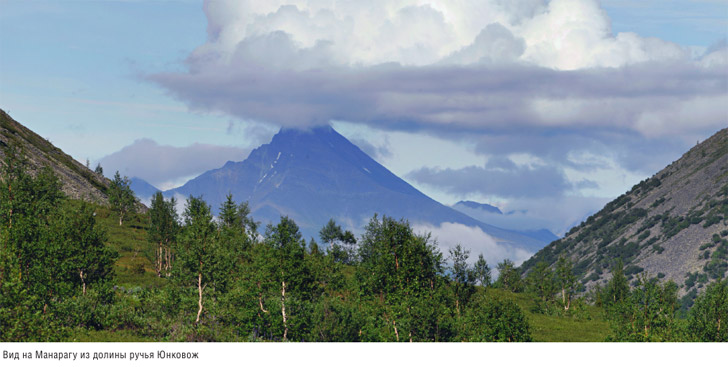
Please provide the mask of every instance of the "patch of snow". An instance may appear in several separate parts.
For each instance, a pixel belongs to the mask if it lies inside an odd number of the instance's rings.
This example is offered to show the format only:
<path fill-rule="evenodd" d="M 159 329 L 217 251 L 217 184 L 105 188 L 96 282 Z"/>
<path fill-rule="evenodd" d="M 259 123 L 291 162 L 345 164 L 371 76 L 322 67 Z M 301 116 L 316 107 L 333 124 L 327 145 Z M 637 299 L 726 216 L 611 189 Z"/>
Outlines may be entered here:
<path fill-rule="evenodd" d="M 258 183 L 262 183 L 262 182 L 267 176 L 267 172 L 258 182 Z"/>

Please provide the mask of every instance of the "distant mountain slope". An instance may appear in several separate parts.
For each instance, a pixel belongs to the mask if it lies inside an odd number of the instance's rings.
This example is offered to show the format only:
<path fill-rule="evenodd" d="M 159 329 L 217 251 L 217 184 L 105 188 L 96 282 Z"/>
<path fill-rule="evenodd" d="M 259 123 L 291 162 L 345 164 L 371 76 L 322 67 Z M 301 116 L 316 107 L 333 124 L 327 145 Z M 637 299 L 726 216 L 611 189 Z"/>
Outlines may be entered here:
<path fill-rule="evenodd" d="M 724 129 L 693 148 L 679 159 L 652 177 L 636 185 L 627 193 L 606 205 L 603 209 L 569 232 L 562 240 L 556 241 L 543 249 L 522 265 L 522 270 L 527 273 L 539 260 L 552 264 L 561 256 L 566 256 L 574 260 L 576 273 L 587 286 L 606 282 L 611 276 L 609 271 L 616 258 L 622 258 L 626 267 L 626 273 L 630 278 L 644 272 L 651 276 L 672 280 L 681 286 L 681 294 L 698 290 L 704 284 L 717 278 L 725 277 L 728 270 L 728 129 Z"/>
<path fill-rule="evenodd" d="M 487 204 L 480 203 L 472 201 L 459 201 L 452 207 L 456 209 L 459 207 L 481 210 L 485 212 L 503 214 L 501 210 L 497 207 Z"/>
<path fill-rule="evenodd" d="M 129 180 L 131 181 L 130 187 L 134 193 L 139 199 L 144 200 L 151 198 L 156 192 L 160 190 L 155 187 L 144 180 L 138 177 L 133 177 Z"/>
<path fill-rule="evenodd" d="M 4 111 L 0 109 L 0 148 L 12 146 L 17 148 L 24 153 L 33 173 L 45 165 L 50 166 L 63 184 L 63 191 L 71 198 L 88 200 L 100 203 L 107 203 L 107 197 L 105 193 L 109 180 L 95 173 L 32 131 L 13 119 Z M 4 164 L 4 156 L 3 149 L 0 149 L 0 166 Z"/>
<path fill-rule="evenodd" d="M 412 224 L 420 222 L 434 224 L 450 222 L 479 227 L 501 242 L 533 252 L 544 246 L 545 242 L 524 235 L 485 224 L 439 203 L 423 194 L 379 164 L 330 127 L 320 127 L 308 131 L 294 130 L 283 130 L 273 137 L 272 141 L 252 151 L 244 162 L 228 162 L 222 167 L 205 173 L 176 189 L 164 192 L 168 196 L 176 194 L 202 196 L 216 211 L 229 192 L 233 194 L 236 201 L 248 201 L 254 218 L 265 223 L 278 221 L 280 215 L 288 215 L 297 222 L 306 236 L 318 237 L 318 231 L 332 217 L 347 228 L 362 228 L 375 212 L 398 218 L 407 218 Z"/>
<path fill-rule="evenodd" d="M 488 223 L 517 232 L 545 243 L 549 243 L 560 238 L 547 229 L 543 228 L 535 227 L 531 224 L 524 224 L 521 218 L 514 218 L 514 212 L 503 213 L 500 209 L 492 205 L 480 203 L 472 201 L 460 201 L 452 206 L 452 208 L 477 220 L 484 223 Z"/>

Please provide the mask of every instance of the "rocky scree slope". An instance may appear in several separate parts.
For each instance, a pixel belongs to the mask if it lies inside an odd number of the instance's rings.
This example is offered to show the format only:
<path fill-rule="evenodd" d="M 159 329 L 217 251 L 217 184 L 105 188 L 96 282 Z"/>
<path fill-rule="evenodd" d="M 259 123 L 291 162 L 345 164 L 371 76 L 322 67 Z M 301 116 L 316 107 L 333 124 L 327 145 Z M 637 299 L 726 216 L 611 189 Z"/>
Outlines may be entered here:
<path fill-rule="evenodd" d="M 724 129 L 694 147 L 680 158 L 650 178 L 639 183 L 628 192 L 609 203 L 600 211 L 569 231 L 565 237 L 552 243 L 537 253 L 522 265 L 521 270 L 526 273 L 541 260 L 553 266 L 561 255 L 573 260 L 575 273 L 587 290 L 597 284 L 604 285 L 611 277 L 610 271 L 617 258 L 623 259 L 626 274 L 630 280 L 640 275 L 675 281 L 680 288 L 679 294 L 697 294 L 707 283 L 726 277 L 728 270 L 728 129 Z"/>
<path fill-rule="evenodd" d="M 5 164 L 4 150 L 8 147 L 14 147 L 26 157 L 32 175 L 45 166 L 50 166 L 62 183 L 64 193 L 74 199 L 81 199 L 102 204 L 108 204 L 108 199 L 105 193 L 110 181 L 106 178 L 97 174 L 80 163 L 46 140 L 13 119 L 4 111 L 0 109 L 0 167 Z"/>

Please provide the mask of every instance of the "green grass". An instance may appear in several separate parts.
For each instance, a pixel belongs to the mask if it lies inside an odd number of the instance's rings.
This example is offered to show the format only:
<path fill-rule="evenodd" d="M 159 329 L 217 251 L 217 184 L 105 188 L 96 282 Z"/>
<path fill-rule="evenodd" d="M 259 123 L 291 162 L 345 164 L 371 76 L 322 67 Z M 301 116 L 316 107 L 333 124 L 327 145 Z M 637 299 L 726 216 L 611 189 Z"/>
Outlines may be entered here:
<path fill-rule="evenodd" d="M 535 342 L 604 342 L 610 331 L 609 326 L 603 315 L 603 310 L 595 306 L 585 305 L 583 309 L 564 316 L 560 315 L 547 315 L 531 312 L 536 304 L 531 295 L 523 293 L 514 293 L 498 289 L 487 289 L 488 294 L 497 297 L 514 301 L 523 309 L 530 323 L 532 336 Z"/>
<path fill-rule="evenodd" d="M 107 245 L 118 253 L 119 257 L 115 264 L 116 284 L 127 288 L 136 286 L 147 287 L 156 287 L 162 285 L 166 280 L 157 277 L 153 261 L 155 252 L 154 246 L 147 241 L 148 216 L 144 214 L 133 214 L 119 226 L 117 214 L 105 207 L 97 206 L 96 211 L 97 224 L 107 233 Z"/>

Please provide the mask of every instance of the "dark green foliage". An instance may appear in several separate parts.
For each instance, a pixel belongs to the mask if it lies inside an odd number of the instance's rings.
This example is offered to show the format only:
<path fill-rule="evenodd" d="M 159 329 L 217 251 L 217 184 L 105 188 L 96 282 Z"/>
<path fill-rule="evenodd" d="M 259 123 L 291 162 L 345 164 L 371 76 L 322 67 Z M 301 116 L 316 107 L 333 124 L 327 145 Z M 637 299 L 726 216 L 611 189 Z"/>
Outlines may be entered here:
<path fill-rule="evenodd" d="M 350 265 L 356 262 L 356 240 L 352 232 L 343 230 L 333 219 L 330 219 L 328 223 L 321 229 L 319 233 L 321 241 L 329 245 L 328 251 L 333 257 L 335 261 L 344 264 Z"/>
<path fill-rule="evenodd" d="M 619 303 L 625 300 L 629 294 L 629 286 L 626 278 L 624 274 L 623 263 L 619 258 L 612 269 L 612 277 L 608 283 L 605 290 L 604 305 L 610 305 Z"/>
<path fill-rule="evenodd" d="M 644 240 L 645 239 L 650 236 L 651 232 L 648 230 L 647 230 L 643 232 L 638 236 L 638 242 L 640 242 Z"/>
<path fill-rule="evenodd" d="M 652 203 L 651 206 L 653 208 L 655 208 L 661 204 L 666 200 L 664 199 L 666 198 L 662 197 L 661 198 Z"/>
<path fill-rule="evenodd" d="M 88 204 L 75 205 L 67 201 L 63 196 L 60 183 L 49 168 L 43 168 L 34 178 L 27 173 L 25 161 L 15 151 L 8 149 L 5 154 L 6 158 L 0 177 L 0 295 L 0 341 L 44 341 L 57 340 L 65 335 L 67 327 L 99 325 L 67 317 L 68 313 L 84 314 L 79 310 L 80 304 L 88 304 L 88 296 L 97 299 L 96 303 L 110 303 L 108 291 L 113 274 L 112 266 L 115 254 L 103 245 L 105 234 L 96 227 L 93 209 Z"/>
<path fill-rule="evenodd" d="M 703 244 L 699 248 L 699 250 L 702 251 L 706 249 L 711 248 L 715 246 L 715 243 L 711 242 Z"/>
<path fill-rule="evenodd" d="M 629 196 L 624 195 L 608 204 L 598 213 L 588 218 L 586 222 L 577 227 L 578 235 L 572 239 L 566 238 L 555 241 L 538 252 L 521 266 L 521 271 L 526 272 L 540 261 L 544 261 L 550 265 L 554 265 L 558 260 L 558 254 L 566 253 L 568 248 L 572 248 L 580 243 L 595 244 L 597 248 L 597 256 L 595 260 L 585 260 L 579 263 L 574 269 L 574 273 L 578 276 L 583 276 L 605 259 L 621 258 L 625 261 L 630 261 L 640 254 L 640 245 L 635 242 L 629 242 L 623 236 L 617 243 L 616 241 L 630 225 L 648 216 L 647 209 L 636 208 L 616 210 L 631 201 Z M 647 219 L 638 232 L 648 229 L 661 220 L 662 216 L 654 216 Z M 647 242 L 656 241 L 658 237 L 654 237 Z M 574 230 L 569 232 L 573 234 Z"/>
<path fill-rule="evenodd" d="M 486 287 L 491 284 L 491 272 L 489 267 L 483 255 L 484 254 L 479 254 L 478 259 L 474 265 L 474 269 L 475 275 L 477 280 L 480 285 Z"/>
<path fill-rule="evenodd" d="M 532 340 L 530 326 L 521 308 L 516 304 L 513 301 L 487 297 L 482 294 L 474 298 L 472 306 L 468 310 L 464 317 L 467 321 L 468 328 L 462 334 L 460 339 L 464 341 L 479 342 L 527 342 Z"/>
<path fill-rule="evenodd" d="M 697 272 L 693 273 L 688 272 L 686 275 L 686 280 L 685 278 L 684 285 L 685 289 L 689 289 L 693 287 L 694 286 L 696 282 L 698 277 L 698 273 Z"/>
<path fill-rule="evenodd" d="M 608 313 L 612 328 L 611 341 L 677 341 L 682 339 L 681 331 L 675 317 L 678 306 L 677 293 L 677 286 L 672 282 L 661 284 L 655 279 L 648 280 L 645 276 L 638 279 L 636 287 L 632 290 L 624 301 L 615 303 L 609 306 Z"/>
<path fill-rule="evenodd" d="M 238 234 L 248 242 L 239 245 L 244 246 L 248 246 L 257 233 L 258 224 L 250 216 L 250 209 L 247 202 L 236 204 L 233 198 L 232 194 L 227 194 L 225 203 L 221 204 L 219 217 L 221 229 L 227 233 L 223 234 L 228 237 L 234 237 Z"/>
<path fill-rule="evenodd" d="M 698 294 L 698 289 L 694 288 L 686 293 L 680 300 L 680 309 L 679 314 L 684 317 L 687 313 L 689 309 L 693 306 Z"/>
<path fill-rule="evenodd" d="M 728 281 L 724 280 L 709 285 L 704 293 L 697 298 L 694 305 L 690 310 L 688 321 L 688 332 L 695 341 L 708 342 L 728 342 L 728 328 L 726 328 L 726 320 L 728 320 Z"/>
<path fill-rule="evenodd" d="M 162 276 L 163 272 L 168 277 L 172 267 L 172 249 L 176 242 L 178 232 L 180 228 L 177 213 L 175 209 L 176 201 L 173 197 L 168 201 L 164 200 L 161 192 L 157 192 L 152 198 L 151 205 L 149 212 L 149 219 L 148 240 L 157 247 L 155 254 L 155 265 L 157 276 Z"/>
<path fill-rule="evenodd" d="M 217 242 L 215 238 L 216 232 L 209 206 L 200 198 L 190 197 L 187 201 L 183 216 L 184 226 L 180 235 L 176 252 L 177 260 L 173 269 L 174 280 L 187 290 L 195 287 L 198 297 L 198 310 L 195 323 L 199 323 L 204 307 L 204 292 L 209 286 L 208 292 L 224 291 L 227 285 L 229 271 L 231 267 L 230 259 L 226 257 L 222 247 Z"/>
<path fill-rule="evenodd" d="M 475 291 L 476 272 L 470 268 L 467 262 L 470 251 L 464 250 L 459 243 L 456 247 L 449 250 L 449 258 L 453 264 L 450 270 L 450 276 L 451 286 L 454 291 L 456 312 L 459 316 L 462 307 L 465 307 L 470 298 Z"/>
<path fill-rule="evenodd" d="M 624 270 L 624 274 L 627 276 L 634 275 L 640 273 L 645 270 L 641 267 L 636 265 L 628 265 Z"/>
<path fill-rule="evenodd" d="M 543 302 L 547 302 L 551 300 L 556 291 L 557 284 L 556 283 L 555 275 L 546 262 L 543 261 L 538 263 L 526 278 L 527 289 Z"/>
<path fill-rule="evenodd" d="M 269 225 L 266 229 L 266 243 L 270 248 L 275 268 L 272 272 L 271 277 L 275 285 L 280 291 L 280 311 L 282 324 L 281 337 L 284 341 L 289 338 L 289 326 L 292 330 L 291 336 L 295 341 L 307 326 L 305 320 L 298 315 L 305 315 L 305 305 L 299 302 L 311 300 L 311 283 L 310 274 L 304 264 L 306 245 L 295 222 L 287 217 L 281 217 L 280 223 L 275 226 Z"/>
<path fill-rule="evenodd" d="M 447 309 L 445 297 L 445 282 L 442 256 L 428 236 L 415 235 L 406 221 L 397 221 L 386 216 L 380 220 L 376 215 L 369 223 L 361 240 L 359 250 L 360 264 L 355 271 L 360 294 L 367 302 L 375 305 L 377 310 L 369 325 L 379 331 L 362 337 L 366 340 L 395 341 L 443 341 L 447 335 Z"/>
<path fill-rule="evenodd" d="M 496 286 L 502 289 L 508 290 L 514 292 L 519 292 L 523 290 L 523 286 L 520 274 L 512 261 L 508 259 L 504 259 L 504 260 L 496 266 L 499 272 L 499 276 L 496 282 Z"/>
<path fill-rule="evenodd" d="M 662 219 L 662 231 L 666 239 L 668 239 L 672 237 L 681 231 L 689 227 L 691 222 L 684 217 L 674 217 L 664 216 Z"/>
<path fill-rule="evenodd" d="M 558 288 L 560 288 L 562 305 L 567 312 L 570 308 L 572 299 L 576 291 L 576 277 L 573 273 L 573 266 L 571 260 L 561 256 L 557 264 L 555 274 L 555 282 Z"/>
<path fill-rule="evenodd" d="M 99 162 L 94 170 L 95 173 L 100 176 L 103 176 L 103 169 Z"/>
<path fill-rule="evenodd" d="M 130 213 L 134 213 L 136 209 L 135 206 L 135 198 L 133 192 L 130 187 L 130 180 L 125 176 L 122 178 L 117 170 L 113 179 L 108 188 L 108 198 L 110 204 L 119 215 L 119 225 L 122 225 L 125 217 Z"/>
<path fill-rule="evenodd" d="M 348 264 L 322 252 L 314 241 L 305 244 L 294 221 L 284 217 L 278 224 L 269 226 L 261 242 L 246 205 L 237 205 L 230 196 L 221 208 L 219 220 L 215 222 L 205 201 L 192 197 L 188 200 L 182 223 L 178 223 L 173 203 L 156 194 L 149 213 L 126 217 L 127 226 L 116 226 L 107 209 L 64 199 L 51 174 L 41 172 L 35 179 L 18 170 L 11 181 L 4 172 L 0 192 L 0 268 L 2 275 L 0 305 L 0 340 L 66 340 L 67 336 L 104 335 L 121 339 L 169 341 L 254 341 L 259 340 L 326 341 L 454 341 L 458 340 L 517 341 L 530 340 L 530 328 L 522 310 L 512 301 L 473 295 L 477 293 L 476 281 L 489 284 L 489 269 L 482 255 L 474 268 L 467 265 L 468 253 L 460 246 L 450 253 L 453 266 L 446 275 L 442 255 L 428 235 L 416 235 L 406 221 L 374 217 L 362 238 L 359 254 L 362 261 Z M 112 281 L 114 256 L 112 247 L 124 251 L 123 265 L 116 264 L 140 286 L 113 286 Z M 116 233 L 136 233 L 127 241 L 113 240 L 111 248 L 95 221 L 99 218 Z M 161 242 L 164 247 L 163 261 L 170 259 L 171 270 L 163 262 L 160 273 L 168 276 L 155 278 L 152 252 Z M 505 262 L 504 272 L 521 281 L 512 264 Z"/>

